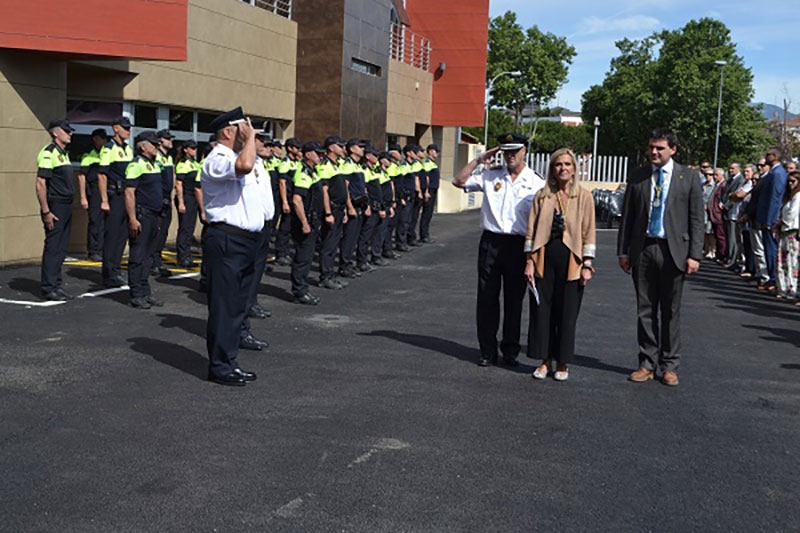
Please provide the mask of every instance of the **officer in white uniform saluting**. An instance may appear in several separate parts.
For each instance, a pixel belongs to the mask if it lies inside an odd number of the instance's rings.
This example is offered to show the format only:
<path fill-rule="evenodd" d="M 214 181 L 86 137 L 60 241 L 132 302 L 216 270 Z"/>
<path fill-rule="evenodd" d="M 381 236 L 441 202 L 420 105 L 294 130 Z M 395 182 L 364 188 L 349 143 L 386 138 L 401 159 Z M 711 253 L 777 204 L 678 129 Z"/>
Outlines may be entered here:
<path fill-rule="evenodd" d="M 240 334 L 246 314 L 255 271 L 255 257 L 262 229 L 267 218 L 264 185 L 258 183 L 258 177 L 254 169 L 256 163 L 255 132 L 249 119 L 244 119 L 243 110 L 239 107 L 218 117 L 211 122 L 211 129 L 216 132 L 217 145 L 204 161 L 201 176 L 204 209 L 208 224 L 203 244 L 204 262 L 207 267 L 208 304 L 207 345 L 209 360 L 209 380 L 225 385 L 241 386 L 256 379 L 255 373 L 243 371 L 238 364 Z"/>
<path fill-rule="evenodd" d="M 526 289 L 524 244 L 528 218 L 534 194 L 545 185 L 545 180 L 525 164 L 527 138 L 519 134 L 504 134 L 497 137 L 500 146 L 487 151 L 467 164 L 453 179 L 453 185 L 469 192 L 482 191 L 484 195 L 481 213 L 481 226 L 484 231 L 480 240 L 478 263 L 477 327 L 481 355 L 478 364 L 485 367 L 498 361 L 497 333 L 500 315 L 500 294 L 502 286 L 504 323 L 500 347 L 505 365 L 518 366 L 521 313 Z M 504 166 L 493 168 L 487 166 L 502 149 Z M 473 174 L 480 163 L 486 167 L 481 172 Z"/>

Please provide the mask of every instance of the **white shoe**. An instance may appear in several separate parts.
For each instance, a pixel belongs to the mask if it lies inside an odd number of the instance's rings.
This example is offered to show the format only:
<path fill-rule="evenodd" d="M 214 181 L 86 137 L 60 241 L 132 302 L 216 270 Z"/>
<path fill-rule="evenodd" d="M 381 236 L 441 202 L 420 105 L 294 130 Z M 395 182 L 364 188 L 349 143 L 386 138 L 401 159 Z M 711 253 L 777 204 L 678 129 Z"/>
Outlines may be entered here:
<path fill-rule="evenodd" d="M 556 371 L 554 374 L 554 380 L 563 382 L 567 380 L 569 375 L 568 369 L 563 371 Z"/>
<path fill-rule="evenodd" d="M 542 380 L 546 379 L 548 372 L 548 364 L 542 364 L 533 371 L 532 377 L 535 379 Z"/>

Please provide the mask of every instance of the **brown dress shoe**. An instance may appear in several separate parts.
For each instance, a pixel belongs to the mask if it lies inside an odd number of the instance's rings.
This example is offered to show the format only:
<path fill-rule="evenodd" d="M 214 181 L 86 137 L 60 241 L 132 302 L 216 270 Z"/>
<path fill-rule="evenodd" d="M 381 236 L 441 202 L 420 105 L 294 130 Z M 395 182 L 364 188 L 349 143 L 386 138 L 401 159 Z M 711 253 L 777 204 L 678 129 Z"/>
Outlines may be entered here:
<path fill-rule="evenodd" d="M 628 379 L 633 382 L 644 382 L 650 380 L 654 378 L 654 372 L 643 367 L 640 367 L 635 371 L 630 374 Z"/>
<path fill-rule="evenodd" d="M 662 384 L 669 386 L 678 386 L 679 382 L 676 372 L 669 370 L 665 370 L 662 379 Z"/>

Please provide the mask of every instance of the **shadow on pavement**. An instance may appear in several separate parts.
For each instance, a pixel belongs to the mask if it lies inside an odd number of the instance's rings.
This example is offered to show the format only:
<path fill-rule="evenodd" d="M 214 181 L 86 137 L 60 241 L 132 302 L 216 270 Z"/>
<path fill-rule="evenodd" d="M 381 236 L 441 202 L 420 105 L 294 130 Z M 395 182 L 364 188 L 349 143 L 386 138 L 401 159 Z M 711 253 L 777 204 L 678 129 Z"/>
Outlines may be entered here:
<path fill-rule="evenodd" d="M 781 368 L 788 369 L 800 370 L 800 364 L 796 364 L 784 363 L 785 364 L 780 364 Z"/>
<path fill-rule="evenodd" d="M 206 328 L 206 320 L 199 318 L 189 316 L 172 314 L 163 314 L 156 314 L 161 320 L 160 326 L 167 329 L 178 328 L 186 332 L 197 336 L 201 338 L 205 338 Z"/>
<path fill-rule="evenodd" d="M 609 372 L 620 374 L 627 376 L 631 373 L 632 369 L 608 364 L 603 362 L 596 358 L 575 354 L 573 358 L 573 365 Z"/>
<path fill-rule="evenodd" d="M 92 269 L 75 267 L 71 267 L 66 272 L 67 275 L 74 278 L 90 282 L 93 286 L 88 289 L 92 291 L 104 288 L 102 281 L 102 274 L 100 270 L 96 269 Z"/>
<path fill-rule="evenodd" d="M 456 342 L 438 337 L 423 335 L 403 333 L 389 330 L 377 330 L 370 332 L 359 332 L 358 335 L 363 336 L 383 337 L 389 339 L 397 341 L 420 348 L 429 350 L 443 354 L 471 364 L 477 364 L 480 356 L 480 352 L 477 348 L 465 346 Z M 534 367 L 521 363 L 515 367 L 510 367 L 499 364 L 495 366 L 517 373 L 531 373 Z"/>
<path fill-rule="evenodd" d="M 170 366 L 204 381 L 207 379 L 208 367 L 208 360 L 198 353 L 183 346 L 176 344 L 156 339 L 140 337 L 127 339 L 131 344 L 132 350 L 149 356 L 160 363 Z"/>
<path fill-rule="evenodd" d="M 262 282 L 259 287 L 258 294 L 262 294 L 270 296 L 286 302 L 290 303 L 294 302 L 294 296 L 288 291 L 282 288 L 276 286 L 272 284 Z"/>
<path fill-rule="evenodd" d="M 37 298 L 41 298 L 41 286 L 39 281 L 37 280 L 26 278 L 15 278 L 8 283 L 8 287 L 18 292 L 27 293 Z"/>
<path fill-rule="evenodd" d="M 743 327 L 755 330 L 761 333 L 769 333 L 773 335 L 772 337 L 766 336 L 760 337 L 764 340 L 782 342 L 793 344 L 798 347 L 800 347 L 800 331 L 789 329 L 768 327 L 748 325 L 744 325 Z"/>

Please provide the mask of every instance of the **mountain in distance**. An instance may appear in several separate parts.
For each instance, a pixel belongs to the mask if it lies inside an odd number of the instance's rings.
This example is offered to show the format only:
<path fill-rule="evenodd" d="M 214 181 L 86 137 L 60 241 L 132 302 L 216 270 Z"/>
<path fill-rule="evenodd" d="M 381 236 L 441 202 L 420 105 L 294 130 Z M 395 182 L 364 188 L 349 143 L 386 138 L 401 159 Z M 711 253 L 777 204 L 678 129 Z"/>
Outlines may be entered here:
<path fill-rule="evenodd" d="M 761 111 L 762 115 L 765 119 L 769 121 L 776 120 L 782 120 L 784 111 L 782 107 L 776 105 L 764 103 L 752 103 L 754 107 L 759 105 L 762 106 Z M 800 115 L 789 112 L 787 114 L 786 120 L 800 117 Z"/>

